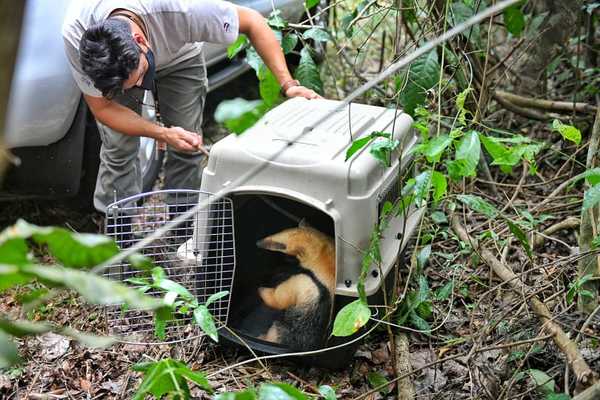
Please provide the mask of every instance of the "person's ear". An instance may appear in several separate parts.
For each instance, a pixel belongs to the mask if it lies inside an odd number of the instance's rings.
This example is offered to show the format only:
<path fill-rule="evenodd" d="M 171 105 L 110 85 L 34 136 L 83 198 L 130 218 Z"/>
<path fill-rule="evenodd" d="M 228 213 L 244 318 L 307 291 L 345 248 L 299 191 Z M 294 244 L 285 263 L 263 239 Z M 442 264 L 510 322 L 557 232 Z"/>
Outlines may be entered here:
<path fill-rule="evenodd" d="M 142 35 L 138 33 L 134 33 L 133 36 L 135 42 L 139 45 L 143 45 L 147 47 L 147 44 L 145 39 Z"/>

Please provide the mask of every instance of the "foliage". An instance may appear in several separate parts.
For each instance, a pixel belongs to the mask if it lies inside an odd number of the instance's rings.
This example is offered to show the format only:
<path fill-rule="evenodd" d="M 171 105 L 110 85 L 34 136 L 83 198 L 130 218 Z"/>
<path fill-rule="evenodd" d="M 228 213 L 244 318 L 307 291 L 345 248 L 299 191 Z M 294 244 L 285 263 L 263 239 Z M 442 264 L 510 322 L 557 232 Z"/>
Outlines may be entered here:
<path fill-rule="evenodd" d="M 157 362 L 152 362 L 136 364 L 132 368 L 136 371 L 143 373 L 144 378 L 133 399 L 138 400 L 145 399 L 148 394 L 153 395 L 156 399 L 160 399 L 167 394 L 171 398 L 187 399 L 191 397 L 188 382 L 192 382 L 209 393 L 214 392 L 204 374 L 190 370 L 186 365 L 176 360 L 168 358 Z"/>
<path fill-rule="evenodd" d="M 407 71 L 396 78 L 396 88 L 400 93 L 400 102 L 404 107 L 404 111 L 411 115 L 414 115 L 415 109 L 419 106 L 423 104 L 426 98 L 426 93 L 438 83 L 440 66 L 438 60 L 437 51 L 432 51 L 427 54 L 423 55 L 413 62 Z"/>

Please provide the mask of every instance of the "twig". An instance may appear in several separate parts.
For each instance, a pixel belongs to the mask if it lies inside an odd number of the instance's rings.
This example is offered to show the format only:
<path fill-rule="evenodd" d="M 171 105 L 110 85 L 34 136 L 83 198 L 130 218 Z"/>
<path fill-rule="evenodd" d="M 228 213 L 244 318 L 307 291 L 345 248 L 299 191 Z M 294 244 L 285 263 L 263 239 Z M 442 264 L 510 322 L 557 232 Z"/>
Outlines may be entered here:
<path fill-rule="evenodd" d="M 317 387 L 310 383 L 293 374 L 293 373 L 289 371 L 285 372 L 293 379 L 305 386 L 307 387 L 313 392 L 318 395 L 320 395 L 320 393 Z"/>
<path fill-rule="evenodd" d="M 404 333 L 398 333 L 395 337 L 395 348 L 396 367 L 397 375 L 403 375 L 412 371 L 412 367 L 410 362 L 409 341 L 407 335 Z M 411 380 L 407 377 L 399 380 L 397 387 L 397 396 L 398 400 L 410 400 L 415 398 L 415 389 Z"/>
<path fill-rule="evenodd" d="M 549 227 L 542 232 L 543 234 L 548 236 L 565 229 L 574 229 L 580 226 L 580 220 L 575 217 L 569 217 L 564 220 L 557 223 Z M 542 235 L 534 232 L 533 234 L 532 247 L 539 247 L 544 244 L 545 239 Z"/>
<path fill-rule="evenodd" d="M 515 94 L 500 90 L 495 90 L 494 94 L 518 106 L 534 108 L 553 111 L 565 111 L 569 112 L 573 111 L 582 112 L 596 112 L 596 107 L 590 104 L 579 102 L 575 103 L 571 102 L 549 100 L 543 99 L 537 99 Z"/>
<path fill-rule="evenodd" d="M 554 342 L 565 355 L 568 363 L 575 374 L 577 381 L 585 385 L 590 382 L 593 377 L 593 373 L 581 355 L 575 343 L 569 338 L 558 324 L 553 321 L 553 316 L 545 304 L 536 296 L 533 296 L 529 302 L 530 306 L 535 313 L 540 317 L 544 329 L 553 335 Z M 503 264 L 488 250 L 479 246 L 479 244 L 472 239 L 460 222 L 457 216 L 453 215 L 451 219 L 452 228 L 462 241 L 471 244 L 474 250 L 478 252 L 483 260 L 492 268 L 495 274 L 508 283 L 511 287 L 518 295 L 522 295 L 530 290 L 509 267 Z"/>

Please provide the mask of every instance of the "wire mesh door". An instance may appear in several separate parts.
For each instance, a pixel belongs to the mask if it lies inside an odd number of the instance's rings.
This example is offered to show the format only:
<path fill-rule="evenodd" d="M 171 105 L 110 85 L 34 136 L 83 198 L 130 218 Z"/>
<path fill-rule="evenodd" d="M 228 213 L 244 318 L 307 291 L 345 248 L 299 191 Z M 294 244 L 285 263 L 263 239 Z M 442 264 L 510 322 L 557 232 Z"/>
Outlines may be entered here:
<path fill-rule="evenodd" d="M 210 295 L 223 291 L 231 291 L 235 269 L 234 223 L 232 201 L 227 198 L 212 200 L 209 193 L 191 190 L 163 190 L 132 196 L 109 205 L 106 214 L 105 233 L 114 239 L 121 249 L 139 247 L 139 242 L 160 229 L 165 230 L 159 237 L 140 247 L 137 252 L 152 259 L 155 265 L 163 268 L 167 278 L 181 284 L 195 296 L 200 304 L 204 304 Z M 128 310 L 118 305 L 107 307 L 107 320 L 109 331 L 114 334 L 148 333 L 154 330 L 152 313 L 148 311 Z M 127 283 L 127 279 L 141 277 L 144 273 L 134 269 L 127 261 L 108 267 L 105 277 Z M 210 304 L 209 309 L 217 321 L 226 324 L 229 308 L 229 295 Z M 191 316 L 179 315 L 167 323 L 167 333 L 170 337 L 190 329 Z M 172 221 L 200 203 L 208 204 L 175 226 Z M 148 291 L 152 295 L 161 295 L 155 291 Z"/>

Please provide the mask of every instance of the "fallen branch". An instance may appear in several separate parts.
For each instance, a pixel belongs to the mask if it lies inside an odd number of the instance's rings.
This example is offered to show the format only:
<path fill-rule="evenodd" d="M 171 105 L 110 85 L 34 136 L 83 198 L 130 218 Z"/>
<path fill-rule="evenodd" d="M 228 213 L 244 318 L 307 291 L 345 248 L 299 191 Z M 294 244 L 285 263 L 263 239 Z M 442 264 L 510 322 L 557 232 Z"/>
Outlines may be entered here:
<path fill-rule="evenodd" d="M 569 217 L 564 220 L 557 223 L 549 227 L 542 232 L 543 235 L 549 236 L 555 233 L 565 229 L 573 229 L 578 228 L 580 224 L 580 220 L 575 217 Z M 544 236 L 543 236 L 534 232 L 533 236 L 533 240 L 531 242 L 533 248 L 542 246 L 545 240 Z"/>
<path fill-rule="evenodd" d="M 494 95 L 503 99 L 517 106 L 540 109 L 554 111 L 563 111 L 570 112 L 574 111 L 581 112 L 596 112 L 596 107 L 590 104 L 578 102 L 576 103 L 564 101 L 557 101 L 531 98 L 499 90 L 495 90 Z"/>
<path fill-rule="evenodd" d="M 569 338 L 558 324 L 553 321 L 553 316 L 547 307 L 537 296 L 533 296 L 529 301 L 530 307 L 541 320 L 543 324 L 542 328 L 551 334 L 555 343 L 565 355 L 568 363 L 573 371 L 578 382 L 584 385 L 589 384 L 593 378 L 593 372 L 583 358 L 574 342 Z M 460 222 L 457 216 L 453 215 L 451 219 L 452 228 L 461 240 L 471 244 L 474 250 L 478 252 L 483 260 L 491 267 L 495 274 L 510 285 L 513 290 L 520 296 L 530 291 L 530 288 L 520 280 L 518 276 L 508 267 L 499 261 L 492 252 L 482 247 L 475 241 L 470 236 Z"/>
<path fill-rule="evenodd" d="M 497 95 L 496 92 L 492 92 L 492 97 L 503 107 L 508 110 L 527 118 L 543 121 L 549 120 L 551 118 L 547 114 L 534 110 L 527 108 L 522 107 L 515 104 L 508 100 L 503 97 Z"/>
<path fill-rule="evenodd" d="M 395 348 L 396 352 L 395 356 L 396 362 L 396 369 L 398 376 L 406 375 L 412 371 L 412 367 L 410 361 L 409 343 L 407 335 L 404 333 L 399 333 L 395 335 Z M 407 376 L 399 380 L 397 386 L 398 400 L 411 400 L 415 398 L 415 389 L 411 379 Z"/>
<path fill-rule="evenodd" d="M 596 400 L 600 398 L 600 381 L 599 381 L 587 389 L 576 396 L 571 399 L 573 400 Z"/>

